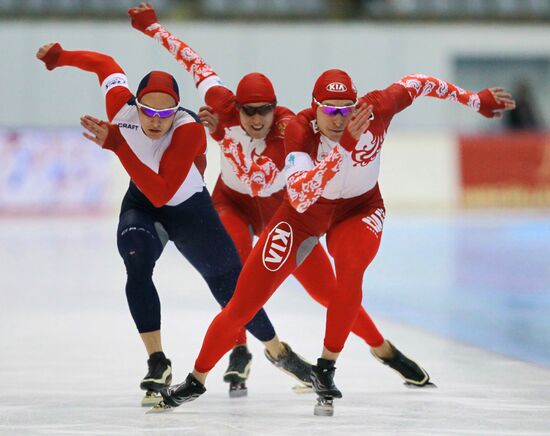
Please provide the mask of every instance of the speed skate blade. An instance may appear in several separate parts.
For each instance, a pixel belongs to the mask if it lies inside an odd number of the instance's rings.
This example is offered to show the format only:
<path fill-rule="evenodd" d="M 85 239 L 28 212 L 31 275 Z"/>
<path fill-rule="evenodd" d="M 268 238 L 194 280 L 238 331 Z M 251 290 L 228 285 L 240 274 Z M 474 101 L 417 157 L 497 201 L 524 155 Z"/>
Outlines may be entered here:
<path fill-rule="evenodd" d="M 334 414 L 333 397 L 318 397 L 316 405 L 314 407 L 314 416 L 333 416 Z"/>
<path fill-rule="evenodd" d="M 152 414 L 168 412 L 173 410 L 173 407 L 170 406 L 165 403 L 161 400 L 160 402 L 153 407 L 146 411 L 146 414 Z"/>
<path fill-rule="evenodd" d="M 299 384 L 292 387 L 292 391 L 297 394 L 307 394 L 315 392 L 311 386 L 307 386 L 302 384 Z"/>
<path fill-rule="evenodd" d="M 423 385 L 418 385 L 408 382 L 404 382 L 404 384 L 407 388 L 414 389 L 430 389 L 437 388 L 437 385 L 431 382 L 429 382 Z"/>
<path fill-rule="evenodd" d="M 229 392 L 229 398 L 239 398 L 246 397 L 248 394 L 248 389 L 244 388 L 245 389 L 231 389 Z"/>
<path fill-rule="evenodd" d="M 151 392 L 152 393 L 147 392 L 149 393 L 146 393 L 141 402 L 142 407 L 151 407 L 156 405 L 162 400 L 162 396 L 160 394 Z"/>

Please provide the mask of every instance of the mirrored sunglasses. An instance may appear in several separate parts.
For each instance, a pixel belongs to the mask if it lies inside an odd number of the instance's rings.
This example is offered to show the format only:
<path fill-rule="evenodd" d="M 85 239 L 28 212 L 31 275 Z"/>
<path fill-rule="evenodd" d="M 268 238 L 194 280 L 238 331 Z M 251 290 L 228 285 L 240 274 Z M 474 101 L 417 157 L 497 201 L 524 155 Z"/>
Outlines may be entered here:
<path fill-rule="evenodd" d="M 175 114 L 178 110 L 178 106 L 170 108 L 162 109 L 157 109 L 149 107 L 140 103 L 136 99 L 136 104 L 139 109 L 142 113 L 148 117 L 152 117 L 157 116 L 163 119 L 171 116 Z"/>
<path fill-rule="evenodd" d="M 273 111 L 276 106 L 276 103 L 271 103 L 273 104 L 268 104 L 256 107 L 252 106 L 240 105 L 238 105 L 238 108 L 246 114 L 246 115 L 251 117 L 257 114 L 261 116 L 264 116 Z"/>
<path fill-rule="evenodd" d="M 314 101 L 319 107 L 323 113 L 329 116 L 335 116 L 340 114 L 344 117 L 346 117 L 353 113 L 357 103 L 354 103 L 350 105 L 342 106 L 336 106 L 323 104 L 314 99 Z"/>

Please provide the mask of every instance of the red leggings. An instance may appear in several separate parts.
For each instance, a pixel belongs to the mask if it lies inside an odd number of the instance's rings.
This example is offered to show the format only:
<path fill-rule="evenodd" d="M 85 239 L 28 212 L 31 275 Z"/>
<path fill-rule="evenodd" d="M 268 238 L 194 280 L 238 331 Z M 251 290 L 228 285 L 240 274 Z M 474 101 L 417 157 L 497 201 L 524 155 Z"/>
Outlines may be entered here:
<path fill-rule="evenodd" d="M 377 253 L 380 242 L 384 212 L 381 199 L 377 202 L 366 202 L 361 196 L 350 200 L 320 201 L 303 214 L 298 214 L 285 200 L 252 250 L 252 235 L 244 217 L 238 213 L 232 215 L 227 208 L 219 210 L 222 221 L 233 239 L 242 258 L 246 258 L 235 292 L 227 306 L 215 317 L 208 330 L 195 365 L 196 371 L 209 372 L 221 357 L 234 345 L 237 338 L 243 334 L 243 327 L 267 301 L 288 275 L 293 274 L 315 300 L 327 307 L 327 314 L 324 344 L 329 351 L 340 353 L 351 330 L 372 346 L 380 346 L 384 340 L 369 316 L 362 307 L 362 284 L 364 272 Z M 335 260 L 336 278 L 327 255 L 320 245 L 316 244 L 301 265 L 297 266 L 318 238 L 326 233 L 329 252 Z"/>

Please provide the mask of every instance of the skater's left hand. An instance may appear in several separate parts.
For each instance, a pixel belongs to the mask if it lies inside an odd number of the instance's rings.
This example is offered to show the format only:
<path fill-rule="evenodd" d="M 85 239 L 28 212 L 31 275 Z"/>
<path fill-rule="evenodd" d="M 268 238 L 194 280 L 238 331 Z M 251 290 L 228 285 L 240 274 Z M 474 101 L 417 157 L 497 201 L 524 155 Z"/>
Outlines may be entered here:
<path fill-rule="evenodd" d="M 86 138 L 104 148 L 109 149 L 114 151 L 124 140 L 117 125 L 105 122 L 89 115 L 86 115 L 80 118 L 80 125 L 91 133 L 83 132 L 83 134 Z"/>
<path fill-rule="evenodd" d="M 482 90 L 478 94 L 480 101 L 480 106 L 479 113 L 488 118 L 501 118 L 504 111 L 515 109 L 516 103 L 509 92 L 508 92 L 503 88 L 495 87 Z"/>
<path fill-rule="evenodd" d="M 102 147 L 103 146 L 108 135 L 108 125 L 100 120 L 96 118 L 89 115 L 86 115 L 80 118 L 80 123 L 82 127 L 83 127 L 91 133 L 83 132 L 83 136 Z"/>
<path fill-rule="evenodd" d="M 346 127 L 342 136 L 340 139 L 340 145 L 348 151 L 353 151 L 361 135 L 366 132 L 373 118 L 373 106 L 365 103 L 360 103 L 357 107 Z"/>
<path fill-rule="evenodd" d="M 361 103 L 353 115 L 347 126 L 347 129 L 351 135 L 355 140 L 358 140 L 362 134 L 366 132 L 370 124 L 373 111 L 373 106 Z"/>
<path fill-rule="evenodd" d="M 203 125 L 208 128 L 210 134 L 213 134 L 217 129 L 219 121 L 219 116 L 214 112 L 212 107 L 206 105 L 199 108 L 198 115 Z"/>

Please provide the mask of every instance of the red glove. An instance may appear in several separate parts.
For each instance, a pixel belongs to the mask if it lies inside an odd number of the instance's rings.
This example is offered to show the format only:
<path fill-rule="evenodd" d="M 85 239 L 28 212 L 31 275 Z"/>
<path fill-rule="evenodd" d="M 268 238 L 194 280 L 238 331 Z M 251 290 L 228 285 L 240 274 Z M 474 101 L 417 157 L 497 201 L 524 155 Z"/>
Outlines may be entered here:
<path fill-rule="evenodd" d="M 116 151 L 120 145 L 126 142 L 120 131 L 118 125 L 109 123 L 102 121 L 101 124 L 103 126 L 107 125 L 108 129 L 108 134 L 102 147 L 102 148 L 110 150 L 116 152 Z"/>
<path fill-rule="evenodd" d="M 63 51 L 63 49 L 59 43 L 55 43 L 46 53 L 43 58 L 39 59 L 44 62 L 48 70 L 52 70 L 58 66 L 59 57 Z"/>
<path fill-rule="evenodd" d="M 358 142 L 358 139 L 355 139 L 351 134 L 347 128 L 346 128 L 339 142 L 341 146 L 345 148 L 348 152 L 353 152 Z"/>
<path fill-rule="evenodd" d="M 497 103 L 494 97 L 489 89 L 483 89 L 482 91 L 478 92 L 478 96 L 480 100 L 480 104 L 479 113 L 484 116 L 488 118 L 493 118 L 497 110 L 506 108 L 505 107 L 504 103 Z"/>
<path fill-rule="evenodd" d="M 128 13 L 131 19 L 131 25 L 136 29 L 144 33 L 149 26 L 153 24 L 158 23 L 158 19 L 155 10 L 151 8 L 144 10 L 139 10 L 136 8 L 129 8 Z"/>

